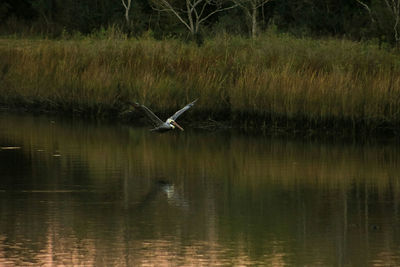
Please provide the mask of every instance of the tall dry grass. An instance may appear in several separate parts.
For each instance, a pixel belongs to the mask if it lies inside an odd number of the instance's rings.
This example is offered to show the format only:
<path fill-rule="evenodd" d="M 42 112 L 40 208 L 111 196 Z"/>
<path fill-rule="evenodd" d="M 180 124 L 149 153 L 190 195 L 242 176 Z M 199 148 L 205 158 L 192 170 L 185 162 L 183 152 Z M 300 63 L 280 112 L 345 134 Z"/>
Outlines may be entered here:
<path fill-rule="evenodd" d="M 373 45 L 342 40 L 323 40 L 297 39 L 289 36 L 268 34 L 255 40 L 250 40 L 224 35 L 206 41 L 202 47 L 174 40 L 157 41 L 150 38 L 133 39 L 123 38 L 81 38 L 77 40 L 38 40 L 6 39 L 0 40 L 0 101 L 6 105 L 19 105 L 100 115 L 123 112 L 126 101 L 138 101 L 163 114 L 168 114 L 195 98 L 200 98 L 192 118 L 212 118 L 229 120 L 256 127 L 321 128 L 362 128 L 370 131 L 379 128 L 397 129 L 400 121 L 400 56 L 392 51 L 382 50 Z"/>

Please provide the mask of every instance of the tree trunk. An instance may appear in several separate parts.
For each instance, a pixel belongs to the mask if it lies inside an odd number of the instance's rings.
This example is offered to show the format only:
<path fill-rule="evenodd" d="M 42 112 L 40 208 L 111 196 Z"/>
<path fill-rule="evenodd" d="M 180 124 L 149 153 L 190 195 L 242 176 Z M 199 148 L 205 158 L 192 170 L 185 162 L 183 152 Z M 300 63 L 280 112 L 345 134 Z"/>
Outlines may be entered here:
<path fill-rule="evenodd" d="M 125 3 L 125 0 L 121 0 L 123 5 L 125 9 L 125 19 L 128 27 L 130 26 L 129 15 L 129 13 L 131 5 L 131 0 L 127 0 L 127 3 Z"/>
<path fill-rule="evenodd" d="M 125 17 L 127 25 L 129 25 L 129 11 L 127 8 L 125 11 Z"/>
<path fill-rule="evenodd" d="M 251 15 L 252 21 L 252 38 L 255 38 L 257 35 L 257 9 L 258 8 L 254 7 L 252 9 L 252 17 Z"/>

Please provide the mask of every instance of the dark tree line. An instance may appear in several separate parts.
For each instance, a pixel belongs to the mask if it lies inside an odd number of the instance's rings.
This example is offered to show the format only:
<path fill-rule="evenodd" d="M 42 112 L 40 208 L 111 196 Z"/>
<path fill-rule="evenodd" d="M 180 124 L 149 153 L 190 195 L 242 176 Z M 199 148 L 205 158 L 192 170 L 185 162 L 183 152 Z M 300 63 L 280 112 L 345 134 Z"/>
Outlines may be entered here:
<path fill-rule="evenodd" d="M 132 35 L 138 35 L 150 30 L 156 38 L 175 36 L 187 37 L 194 34 L 211 35 L 223 32 L 248 36 L 253 36 L 265 30 L 272 25 L 279 31 L 286 32 L 299 36 L 334 36 L 345 37 L 357 40 L 367 40 L 374 39 L 395 45 L 400 41 L 400 0 L 248 0 L 3 0 L 0 4 L 0 18 L 2 34 L 17 33 L 23 29 L 28 29 L 34 32 L 56 36 L 63 32 L 87 34 L 112 25 L 116 25 L 124 31 Z M 212 13 L 198 25 L 192 25 L 201 16 L 205 17 Z M 180 12 L 180 17 L 175 13 Z"/>

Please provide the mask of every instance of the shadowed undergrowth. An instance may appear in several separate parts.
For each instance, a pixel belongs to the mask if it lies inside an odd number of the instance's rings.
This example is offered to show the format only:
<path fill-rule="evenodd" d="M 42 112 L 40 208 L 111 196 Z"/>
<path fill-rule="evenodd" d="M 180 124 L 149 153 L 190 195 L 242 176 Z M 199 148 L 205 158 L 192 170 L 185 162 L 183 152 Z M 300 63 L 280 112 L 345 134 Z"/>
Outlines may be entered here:
<path fill-rule="evenodd" d="M 350 132 L 389 132 L 396 135 L 400 119 L 400 56 L 393 52 L 381 50 L 372 45 L 341 40 L 323 40 L 297 39 L 287 36 L 264 35 L 253 41 L 237 37 L 223 36 L 209 40 L 201 47 L 174 40 L 130 39 L 38 40 L 4 39 L 0 41 L 0 101 L 3 105 L 75 113 L 90 116 L 115 116 L 129 109 L 128 101 L 139 101 L 162 115 L 168 115 L 195 98 L 200 99 L 188 118 L 194 121 L 209 119 L 233 122 L 245 127 L 267 131 L 271 129 L 302 130 L 334 130 L 345 129 Z"/>

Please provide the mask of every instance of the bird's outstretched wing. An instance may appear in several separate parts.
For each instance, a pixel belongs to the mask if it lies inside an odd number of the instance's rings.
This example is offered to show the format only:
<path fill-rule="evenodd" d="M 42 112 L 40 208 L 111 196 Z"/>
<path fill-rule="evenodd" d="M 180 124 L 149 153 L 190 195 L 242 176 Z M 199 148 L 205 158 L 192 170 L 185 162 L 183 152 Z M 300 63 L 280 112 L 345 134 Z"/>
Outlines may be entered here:
<path fill-rule="evenodd" d="M 134 105 L 137 109 L 138 108 L 149 118 L 152 123 L 154 127 L 157 127 L 163 124 L 164 122 L 149 109 L 145 106 L 138 103 L 134 103 Z"/>
<path fill-rule="evenodd" d="M 194 103 L 199 99 L 197 99 L 192 102 L 186 105 L 186 106 L 179 110 L 168 119 L 171 119 L 175 121 L 182 113 L 183 113 L 194 105 Z"/>

